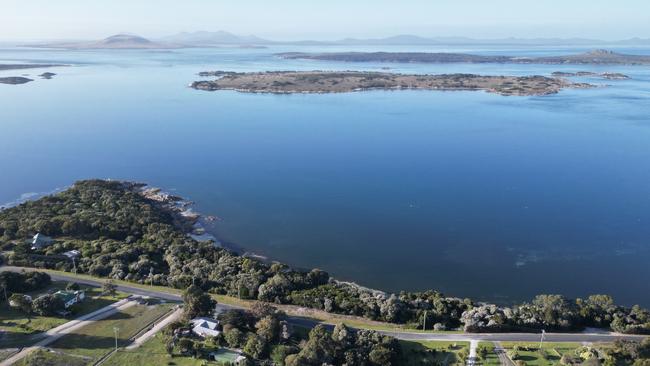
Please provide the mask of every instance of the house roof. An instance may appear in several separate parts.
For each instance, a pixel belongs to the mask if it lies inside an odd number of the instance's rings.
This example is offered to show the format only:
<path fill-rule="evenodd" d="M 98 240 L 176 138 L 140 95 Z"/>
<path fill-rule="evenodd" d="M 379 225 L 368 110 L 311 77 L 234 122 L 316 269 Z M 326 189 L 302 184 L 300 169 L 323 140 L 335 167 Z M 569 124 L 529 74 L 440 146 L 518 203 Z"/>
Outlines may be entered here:
<path fill-rule="evenodd" d="M 194 326 L 194 328 L 198 328 L 196 327 L 212 330 L 216 330 L 219 324 L 219 321 L 217 320 L 205 317 L 199 317 L 201 318 L 196 318 L 191 320 L 191 321 Z"/>
<path fill-rule="evenodd" d="M 74 291 L 58 291 L 53 295 L 60 298 L 66 303 L 74 299 L 76 299 L 78 292 Z"/>

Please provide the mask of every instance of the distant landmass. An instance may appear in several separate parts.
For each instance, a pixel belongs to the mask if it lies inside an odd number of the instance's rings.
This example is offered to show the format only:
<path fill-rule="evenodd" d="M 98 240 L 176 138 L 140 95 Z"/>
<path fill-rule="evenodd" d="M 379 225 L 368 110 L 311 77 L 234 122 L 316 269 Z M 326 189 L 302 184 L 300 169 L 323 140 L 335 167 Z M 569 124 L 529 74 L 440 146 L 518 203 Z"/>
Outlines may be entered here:
<path fill-rule="evenodd" d="M 149 39 L 140 36 L 129 34 L 118 34 L 99 41 L 65 42 L 52 42 L 44 44 L 30 45 L 36 47 L 79 49 L 166 49 L 200 47 L 237 46 L 301 45 L 314 45 L 318 46 L 337 45 L 341 46 L 370 45 L 388 45 L 401 46 L 417 45 L 421 46 L 432 45 L 485 45 L 572 46 L 637 46 L 650 45 L 650 39 L 636 38 L 612 41 L 584 38 L 521 38 L 477 39 L 465 37 L 423 37 L 415 35 L 399 35 L 382 38 L 346 38 L 338 40 L 308 40 L 286 41 L 271 40 L 252 35 L 238 35 L 225 31 L 205 31 L 183 32 L 159 38 Z"/>
<path fill-rule="evenodd" d="M 140 36 L 128 34 L 117 34 L 98 41 L 75 42 L 53 43 L 33 45 L 29 45 L 32 47 L 53 48 L 72 49 L 171 49 L 185 47 L 181 45 L 170 43 L 155 42 Z"/>
<path fill-rule="evenodd" d="M 228 32 L 222 31 L 211 32 L 205 31 L 198 31 L 196 32 L 184 32 L 161 38 L 159 41 L 196 47 L 201 46 L 228 45 L 238 45 L 242 46 L 247 45 L 265 45 L 275 43 L 272 41 L 260 38 L 253 35 L 247 36 L 239 36 Z"/>
<path fill-rule="evenodd" d="M 294 52 L 277 54 L 278 56 L 289 59 L 302 59 L 355 62 L 384 62 L 407 63 L 504 63 L 527 64 L 591 64 L 614 65 L 650 65 L 650 56 L 622 54 L 606 50 L 594 50 L 589 52 L 580 54 L 560 56 L 532 57 L 508 56 L 496 55 L 492 56 L 457 53 L 435 53 L 413 52 L 345 52 L 323 53 L 304 53 Z"/>

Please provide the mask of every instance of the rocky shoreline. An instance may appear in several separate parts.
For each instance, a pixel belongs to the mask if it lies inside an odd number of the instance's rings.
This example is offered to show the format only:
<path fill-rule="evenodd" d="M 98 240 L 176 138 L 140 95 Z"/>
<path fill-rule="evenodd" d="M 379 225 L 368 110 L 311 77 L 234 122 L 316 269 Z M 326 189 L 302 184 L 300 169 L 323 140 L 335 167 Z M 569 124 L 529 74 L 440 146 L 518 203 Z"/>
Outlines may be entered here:
<path fill-rule="evenodd" d="M 537 96 L 553 94 L 567 88 L 580 89 L 593 88 L 597 86 L 585 83 L 574 83 L 558 77 L 534 76 L 489 76 L 470 74 L 446 74 L 434 75 L 400 74 L 384 72 L 371 72 L 349 71 L 338 72 L 330 71 L 293 71 L 240 73 L 224 71 L 209 71 L 198 74 L 202 76 L 212 76 L 218 78 L 210 81 L 197 81 L 190 84 L 192 88 L 205 91 L 232 90 L 240 92 L 255 93 L 291 94 L 300 93 L 339 93 L 375 90 L 428 90 L 451 91 L 484 91 L 505 96 Z"/>

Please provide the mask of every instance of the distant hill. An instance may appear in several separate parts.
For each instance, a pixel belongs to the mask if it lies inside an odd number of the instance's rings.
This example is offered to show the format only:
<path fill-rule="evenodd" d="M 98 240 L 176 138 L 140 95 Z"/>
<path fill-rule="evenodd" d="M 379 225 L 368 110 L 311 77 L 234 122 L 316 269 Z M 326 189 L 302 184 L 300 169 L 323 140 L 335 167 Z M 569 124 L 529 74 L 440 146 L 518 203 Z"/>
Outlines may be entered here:
<path fill-rule="evenodd" d="M 247 36 L 240 36 L 224 31 L 209 32 L 207 31 L 198 31 L 196 32 L 184 32 L 162 38 L 159 40 L 161 41 L 190 46 L 203 46 L 226 45 L 262 45 L 269 44 L 274 42 L 251 35 Z"/>
<path fill-rule="evenodd" d="M 181 45 L 170 43 L 161 43 L 155 42 L 140 36 L 128 34 L 117 34 L 98 41 L 80 42 L 58 43 L 43 44 L 35 45 L 35 47 L 54 48 L 77 49 L 164 49 L 181 48 Z"/>

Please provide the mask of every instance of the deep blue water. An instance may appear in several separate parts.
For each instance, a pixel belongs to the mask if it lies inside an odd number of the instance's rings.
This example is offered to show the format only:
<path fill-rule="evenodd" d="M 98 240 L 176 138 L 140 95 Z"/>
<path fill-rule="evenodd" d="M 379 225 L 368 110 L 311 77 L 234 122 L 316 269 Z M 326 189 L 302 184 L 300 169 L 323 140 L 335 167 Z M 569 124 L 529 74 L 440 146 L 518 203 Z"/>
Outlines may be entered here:
<path fill-rule="evenodd" d="M 371 92 L 324 95 L 255 95 L 232 92 L 202 92 L 186 88 L 199 71 L 210 70 L 380 69 L 383 65 L 284 60 L 272 56 L 273 52 L 324 49 L 285 47 L 269 49 L 201 49 L 166 52 L 144 51 L 64 51 L 0 49 L 0 62 L 67 62 L 76 66 L 51 70 L 59 75 L 20 86 L 0 85 L 0 203 L 14 201 L 24 194 L 48 192 L 79 179 L 97 177 L 144 181 L 174 191 L 197 202 L 197 210 L 223 218 L 214 229 L 222 240 L 235 243 L 249 251 L 305 268 L 320 267 L 343 279 L 386 290 L 437 288 L 451 295 L 507 302 L 531 297 L 537 293 L 562 293 L 572 297 L 608 292 L 624 303 L 650 304 L 650 67 L 539 66 L 531 65 L 387 65 L 397 72 L 464 72 L 523 75 L 586 70 L 624 72 L 633 78 L 625 81 L 583 80 L 611 86 L 588 90 L 570 90 L 546 97 L 506 97 L 480 92 Z M 583 49 L 416 49 L 421 50 L 535 55 L 577 52 Z M 44 70 L 0 71 L 0 76 L 37 75 Z M 650 53 L 650 49 L 626 49 L 632 53 Z"/>

